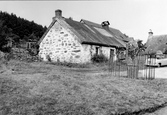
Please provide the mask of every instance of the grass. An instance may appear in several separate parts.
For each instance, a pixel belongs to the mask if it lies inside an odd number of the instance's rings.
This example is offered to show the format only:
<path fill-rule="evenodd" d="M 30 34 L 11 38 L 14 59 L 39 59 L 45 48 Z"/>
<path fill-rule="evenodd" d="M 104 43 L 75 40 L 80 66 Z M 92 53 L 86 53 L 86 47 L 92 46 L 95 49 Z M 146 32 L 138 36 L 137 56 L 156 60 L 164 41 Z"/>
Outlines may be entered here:
<path fill-rule="evenodd" d="M 167 102 L 167 80 L 158 80 L 160 79 L 150 81 L 146 80 L 139 80 L 117 77 L 112 76 L 108 71 L 104 71 L 104 68 L 86 68 L 68 67 L 60 65 L 47 64 L 43 62 L 37 62 L 29 63 L 11 60 L 8 64 L 5 71 L 2 73 L 0 73 L 0 114 L 5 115 L 70 115 L 103 115 L 134 114 L 138 114 L 142 111 L 151 108 L 157 107 Z"/>

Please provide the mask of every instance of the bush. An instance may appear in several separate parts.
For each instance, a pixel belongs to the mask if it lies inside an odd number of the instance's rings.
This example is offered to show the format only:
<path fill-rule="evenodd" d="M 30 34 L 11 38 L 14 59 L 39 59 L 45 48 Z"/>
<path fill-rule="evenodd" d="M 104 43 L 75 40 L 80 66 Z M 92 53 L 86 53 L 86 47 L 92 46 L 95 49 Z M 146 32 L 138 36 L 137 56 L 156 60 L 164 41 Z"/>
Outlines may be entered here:
<path fill-rule="evenodd" d="M 103 54 L 99 55 L 96 54 L 94 55 L 93 56 L 91 59 L 92 62 L 95 63 L 100 63 L 107 62 L 108 61 L 107 56 L 106 58 Z"/>
<path fill-rule="evenodd" d="M 48 54 L 46 57 L 49 62 L 52 62 L 51 58 Z"/>
<path fill-rule="evenodd" d="M 4 59 L 7 61 L 11 60 L 12 58 L 13 60 L 13 56 L 12 53 L 5 53 Z"/>

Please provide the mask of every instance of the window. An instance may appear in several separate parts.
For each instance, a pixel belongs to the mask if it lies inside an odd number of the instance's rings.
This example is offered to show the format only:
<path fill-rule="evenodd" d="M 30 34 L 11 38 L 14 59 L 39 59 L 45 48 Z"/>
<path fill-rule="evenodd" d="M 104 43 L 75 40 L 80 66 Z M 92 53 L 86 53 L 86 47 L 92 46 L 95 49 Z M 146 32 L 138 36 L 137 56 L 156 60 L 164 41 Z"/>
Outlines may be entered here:
<path fill-rule="evenodd" d="M 99 49 L 99 47 L 96 47 L 95 51 L 96 49 L 96 55 L 98 55 Z"/>
<path fill-rule="evenodd" d="M 113 59 L 114 55 L 114 50 L 112 49 L 110 49 L 110 59 L 114 60 Z"/>
<path fill-rule="evenodd" d="M 95 33 L 88 25 L 84 24 L 88 29 L 94 33 Z"/>
<path fill-rule="evenodd" d="M 94 27 L 99 33 L 105 36 L 109 37 L 113 37 L 114 36 L 105 30 L 105 29 Z"/>

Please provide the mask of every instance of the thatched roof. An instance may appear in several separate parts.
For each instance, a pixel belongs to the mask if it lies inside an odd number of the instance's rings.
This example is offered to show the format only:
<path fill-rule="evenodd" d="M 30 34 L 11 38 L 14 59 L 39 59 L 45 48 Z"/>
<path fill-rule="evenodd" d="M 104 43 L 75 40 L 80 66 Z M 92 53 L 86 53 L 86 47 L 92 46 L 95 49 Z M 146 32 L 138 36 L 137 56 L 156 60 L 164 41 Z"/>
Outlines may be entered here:
<path fill-rule="evenodd" d="M 146 52 L 155 53 L 159 50 L 163 52 L 164 53 L 166 49 L 167 51 L 167 43 L 166 45 L 167 41 L 167 35 L 157 35 L 155 36 L 150 37 L 146 43 L 146 48 L 147 46 L 146 51 Z"/>

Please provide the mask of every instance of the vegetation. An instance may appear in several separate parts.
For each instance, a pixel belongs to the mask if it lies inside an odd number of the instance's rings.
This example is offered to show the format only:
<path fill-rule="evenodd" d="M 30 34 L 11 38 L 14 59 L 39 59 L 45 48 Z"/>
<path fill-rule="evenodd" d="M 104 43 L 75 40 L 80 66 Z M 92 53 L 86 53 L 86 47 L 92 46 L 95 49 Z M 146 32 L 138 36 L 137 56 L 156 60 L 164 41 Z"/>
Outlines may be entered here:
<path fill-rule="evenodd" d="M 131 57 L 132 60 L 135 59 L 136 56 L 143 54 L 146 48 L 144 44 L 143 45 L 142 40 L 139 40 L 135 41 L 134 39 L 134 41 L 128 44 L 128 56 Z"/>
<path fill-rule="evenodd" d="M 23 41 L 37 41 L 41 38 L 43 34 L 46 30 L 47 29 L 46 26 L 44 27 L 41 25 L 37 24 L 33 21 L 31 21 L 31 22 L 25 19 L 18 17 L 14 14 L 9 14 L 6 12 L 2 12 L 1 10 L 0 15 L 0 50 L 8 52 L 9 51 L 8 49 L 10 48 L 6 47 L 5 47 L 7 43 L 9 40 L 17 44 L 18 43 L 22 40 Z"/>
<path fill-rule="evenodd" d="M 0 113 L 3 115 L 55 115 L 59 114 L 60 115 L 141 115 L 149 110 L 151 112 L 162 105 L 167 102 L 167 80 L 162 79 L 148 80 L 140 80 L 117 77 L 112 76 L 112 74 L 107 71 L 103 71 L 99 68 L 72 68 L 39 62 L 27 63 L 22 61 L 10 60 L 7 65 L 5 70 L 2 72 L 0 67 Z"/>
<path fill-rule="evenodd" d="M 108 61 L 107 57 L 106 57 L 102 54 L 98 55 L 96 54 L 94 55 L 93 55 L 91 59 L 93 63 L 100 63 L 107 62 Z"/>

